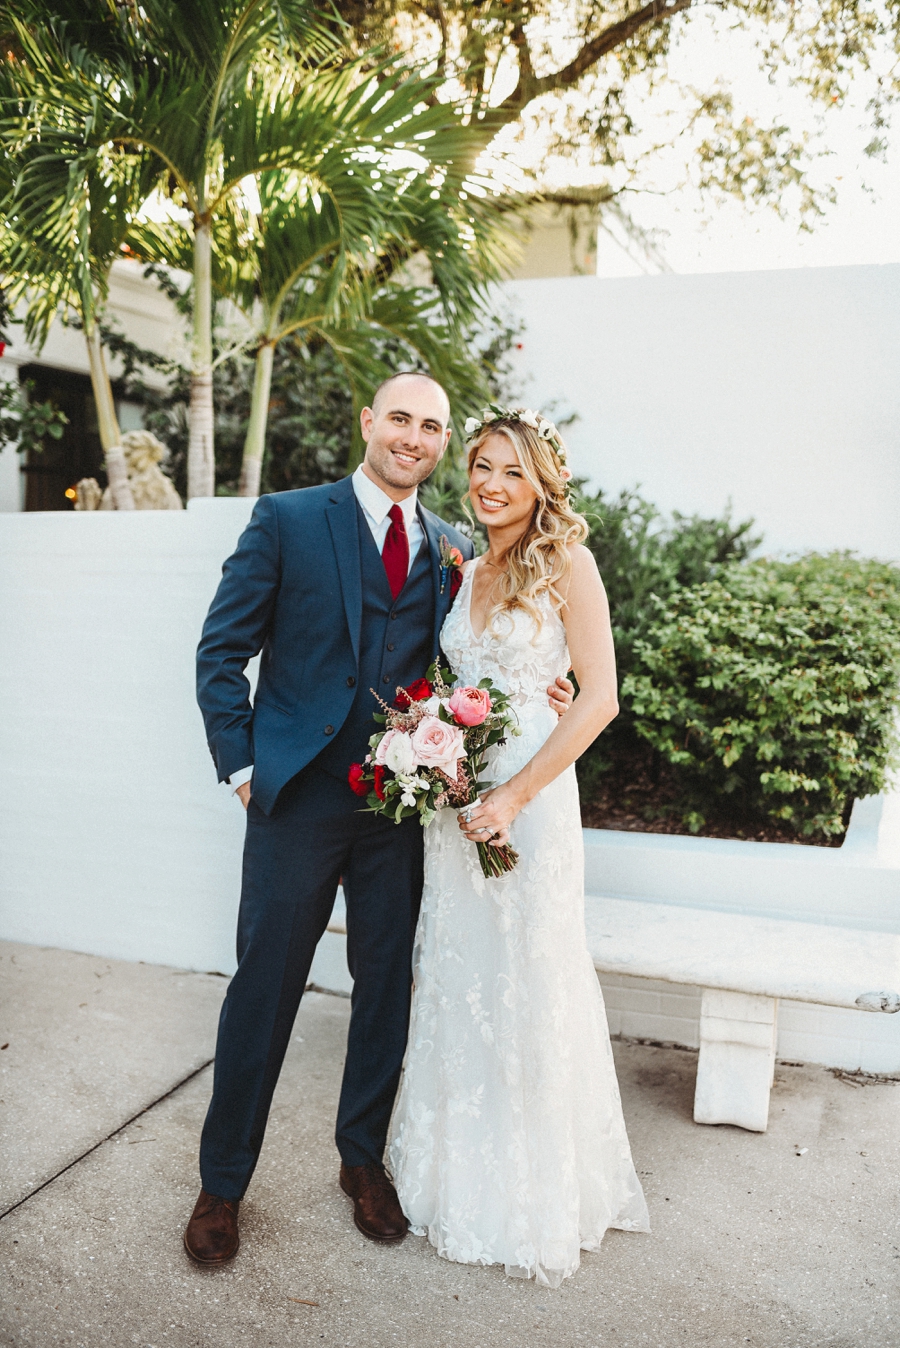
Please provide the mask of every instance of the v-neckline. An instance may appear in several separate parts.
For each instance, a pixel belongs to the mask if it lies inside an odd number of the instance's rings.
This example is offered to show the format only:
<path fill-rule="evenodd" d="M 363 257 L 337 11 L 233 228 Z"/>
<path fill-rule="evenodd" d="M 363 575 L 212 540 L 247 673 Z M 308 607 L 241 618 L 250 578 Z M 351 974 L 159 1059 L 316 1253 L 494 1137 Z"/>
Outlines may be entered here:
<path fill-rule="evenodd" d="M 483 640 L 488 625 L 485 622 L 485 627 L 480 635 L 475 634 L 472 616 L 472 605 L 474 589 L 474 574 L 477 567 L 482 560 L 482 556 L 473 559 L 467 575 L 470 581 L 467 599 L 466 611 L 467 623 L 472 637 L 475 642 L 480 644 Z"/>

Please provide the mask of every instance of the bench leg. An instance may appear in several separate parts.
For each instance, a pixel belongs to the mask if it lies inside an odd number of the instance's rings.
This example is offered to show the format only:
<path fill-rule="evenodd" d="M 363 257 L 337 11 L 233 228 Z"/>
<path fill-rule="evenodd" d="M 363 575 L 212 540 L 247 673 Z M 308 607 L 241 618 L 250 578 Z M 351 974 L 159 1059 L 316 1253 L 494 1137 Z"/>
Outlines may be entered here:
<path fill-rule="evenodd" d="M 702 993 L 700 1024 L 700 1048 L 694 1106 L 694 1121 L 706 1124 L 731 1124 L 753 1131 L 765 1132 L 767 1125 L 770 1092 L 774 1077 L 777 1018 L 777 999 L 705 988 Z"/>

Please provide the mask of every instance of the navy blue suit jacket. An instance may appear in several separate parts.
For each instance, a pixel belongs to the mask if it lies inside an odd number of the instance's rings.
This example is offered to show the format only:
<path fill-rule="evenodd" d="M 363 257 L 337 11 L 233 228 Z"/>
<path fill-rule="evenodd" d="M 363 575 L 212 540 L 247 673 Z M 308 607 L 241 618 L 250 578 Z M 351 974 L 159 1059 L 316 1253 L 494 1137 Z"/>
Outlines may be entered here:
<path fill-rule="evenodd" d="M 269 814 L 282 787 L 321 752 L 346 719 L 356 693 L 348 679 L 358 680 L 362 593 L 357 504 L 350 477 L 333 484 L 262 496 L 233 554 L 224 565 L 222 579 L 204 625 L 197 657 L 197 691 L 209 745 L 220 780 L 253 763 L 253 799 Z M 431 558 L 435 592 L 433 655 L 438 656 L 440 630 L 451 603 L 449 579 L 441 592 L 439 540 L 442 534 L 468 558 L 474 553 L 471 541 L 422 507 L 418 508 Z M 254 703 L 244 671 L 249 660 L 263 653 Z"/>

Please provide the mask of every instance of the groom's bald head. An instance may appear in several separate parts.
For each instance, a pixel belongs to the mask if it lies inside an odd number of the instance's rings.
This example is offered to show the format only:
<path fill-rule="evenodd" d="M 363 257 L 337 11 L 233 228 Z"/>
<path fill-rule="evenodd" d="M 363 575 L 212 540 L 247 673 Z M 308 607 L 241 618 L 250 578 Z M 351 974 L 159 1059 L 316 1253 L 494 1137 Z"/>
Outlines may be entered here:
<path fill-rule="evenodd" d="M 402 500 L 430 475 L 443 455 L 451 434 L 449 400 L 443 387 L 429 375 L 416 372 L 396 374 L 382 383 L 376 391 L 371 407 L 362 409 L 360 424 L 366 450 L 362 468 L 394 501 Z"/>
<path fill-rule="evenodd" d="M 442 423 L 445 427 L 449 422 L 450 414 L 450 405 L 448 396 L 442 385 L 430 375 L 423 372 L 413 371 L 411 372 L 399 372 L 387 378 L 376 388 L 371 405 L 377 416 L 382 412 L 388 399 L 394 397 L 402 397 L 402 388 L 424 383 L 431 386 L 432 391 L 439 396 L 443 411 Z"/>

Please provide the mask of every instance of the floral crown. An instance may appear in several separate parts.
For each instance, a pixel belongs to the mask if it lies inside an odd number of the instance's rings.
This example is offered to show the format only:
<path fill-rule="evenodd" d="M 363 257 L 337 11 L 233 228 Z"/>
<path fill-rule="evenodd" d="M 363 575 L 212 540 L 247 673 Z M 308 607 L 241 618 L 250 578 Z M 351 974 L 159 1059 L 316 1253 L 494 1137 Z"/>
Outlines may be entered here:
<path fill-rule="evenodd" d="M 480 417 L 468 417 L 465 423 L 464 430 L 467 443 L 471 441 L 490 423 L 497 420 L 512 420 L 519 421 L 537 431 L 540 438 L 548 442 L 556 457 L 560 466 L 560 475 L 563 481 L 568 481 L 572 475 L 567 465 L 567 452 L 555 425 L 541 413 L 528 408 L 514 408 L 492 403 L 482 409 Z"/>

